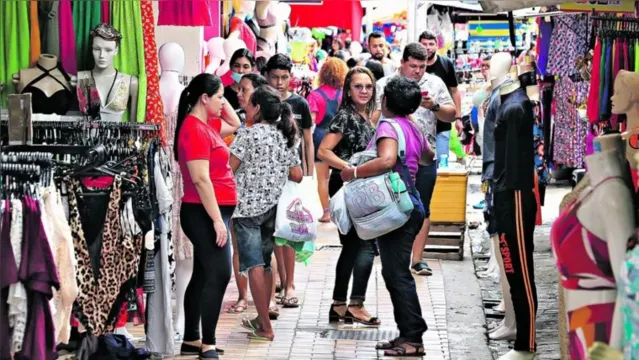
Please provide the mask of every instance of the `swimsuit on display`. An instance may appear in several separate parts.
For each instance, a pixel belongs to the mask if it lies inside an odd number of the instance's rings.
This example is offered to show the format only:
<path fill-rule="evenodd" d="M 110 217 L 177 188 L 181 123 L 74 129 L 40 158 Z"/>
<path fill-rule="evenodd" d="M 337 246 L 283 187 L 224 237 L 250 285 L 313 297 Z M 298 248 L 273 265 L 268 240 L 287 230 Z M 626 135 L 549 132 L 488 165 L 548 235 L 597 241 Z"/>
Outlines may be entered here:
<path fill-rule="evenodd" d="M 562 277 L 562 285 L 565 289 L 578 290 L 616 290 L 617 288 L 611 265 L 607 242 L 591 232 L 580 221 L 577 216 L 577 212 L 585 199 L 592 194 L 596 188 L 610 180 L 617 179 L 624 181 L 622 177 L 614 176 L 605 179 L 595 186 L 585 190 L 577 200 L 564 209 L 552 226 L 550 239 L 558 269 Z M 589 305 L 568 312 L 570 347 L 570 355 L 573 360 L 586 359 L 587 351 L 594 342 L 609 343 L 615 302 Z"/>
<path fill-rule="evenodd" d="M 69 76 L 64 70 L 58 62 L 56 67 L 52 69 L 46 69 L 39 64 L 35 64 L 37 68 L 43 72 L 40 75 L 27 84 L 22 91 L 22 93 L 32 93 L 32 105 L 34 113 L 51 114 L 65 115 L 71 107 L 73 100 L 73 94 L 66 83 L 66 85 L 50 73 L 57 69 L 64 77 L 67 82 L 71 80 Z M 49 77 L 57 82 L 63 88 L 48 96 L 44 91 L 34 85 L 47 77 Z"/>
<path fill-rule="evenodd" d="M 91 71 L 83 71 L 78 73 L 78 77 L 77 94 L 81 111 L 95 119 L 99 113 L 99 118 L 104 121 L 114 121 L 121 122 L 124 114 L 127 109 L 130 91 L 131 76 L 117 72 L 105 98 L 99 92 L 96 86 L 94 78 Z"/>

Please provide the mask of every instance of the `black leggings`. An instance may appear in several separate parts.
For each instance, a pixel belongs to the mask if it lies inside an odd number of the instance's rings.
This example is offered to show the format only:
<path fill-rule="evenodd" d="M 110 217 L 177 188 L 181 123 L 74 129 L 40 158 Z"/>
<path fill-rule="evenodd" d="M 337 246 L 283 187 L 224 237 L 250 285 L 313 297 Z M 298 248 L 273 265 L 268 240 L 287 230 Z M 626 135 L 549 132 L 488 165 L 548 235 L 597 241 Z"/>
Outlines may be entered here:
<path fill-rule="evenodd" d="M 181 225 L 184 233 L 192 243 L 194 248 L 194 263 L 193 272 L 184 297 L 185 324 L 184 341 L 196 341 L 201 339 L 203 344 L 210 345 L 216 345 L 215 332 L 221 309 L 224 295 L 232 274 L 231 239 L 221 249 L 216 243 L 216 234 L 213 223 L 202 204 L 182 203 L 180 211 Z M 220 206 L 222 217 L 227 229 L 235 206 Z M 202 337 L 200 337 L 200 319 L 202 330 Z"/>

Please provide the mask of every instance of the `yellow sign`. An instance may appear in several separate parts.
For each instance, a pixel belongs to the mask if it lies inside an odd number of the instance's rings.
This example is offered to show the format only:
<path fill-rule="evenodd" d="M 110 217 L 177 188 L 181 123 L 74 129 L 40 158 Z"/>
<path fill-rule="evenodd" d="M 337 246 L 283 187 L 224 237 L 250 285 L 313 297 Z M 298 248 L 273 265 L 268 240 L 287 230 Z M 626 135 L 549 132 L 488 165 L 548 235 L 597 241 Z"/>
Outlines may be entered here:
<path fill-rule="evenodd" d="M 581 0 L 563 4 L 559 6 L 560 10 L 565 11 L 589 11 L 594 10 L 598 12 L 634 12 L 634 8 L 635 4 L 634 0 Z"/>

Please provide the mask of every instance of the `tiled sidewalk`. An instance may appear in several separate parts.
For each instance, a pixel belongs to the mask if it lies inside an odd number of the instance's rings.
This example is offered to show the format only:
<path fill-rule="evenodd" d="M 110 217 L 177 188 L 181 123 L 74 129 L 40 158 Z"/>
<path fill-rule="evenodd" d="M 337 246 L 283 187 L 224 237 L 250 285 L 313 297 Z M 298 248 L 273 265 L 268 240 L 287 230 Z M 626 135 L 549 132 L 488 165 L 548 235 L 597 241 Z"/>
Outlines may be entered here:
<path fill-rule="evenodd" d="M 321 359 L 383 359 L 383 352 L 377 352 L 374 347 L 378 340 L 388 340 L 397 336 L 390 298 L 383 281 L 379 259 L 376 259 L 374 270 L 369 283 L 366 305 L 371 314 L 378 315 L 383 325 L 378 329 L 354 325 L 328 325 L 328 313 L 332 300 L 332 293 L 335 276 L 335 267 L 340 251 L 335 228 L 331 225 L 320 225 L 320 238 L 317 243 L 318 251 L 314 254 L 311 264 L 307 267 L 299 263 L 296 269 L 296 286 L 301 305 L 298 309 L 281 309 L 280 319 L 274 322 L 275 340 L 271 342 L 248 340 L 246 331 L 238 325 L 243 316 L 255 316 L 255 309 L 251 301 L 249 309 L 242 315 L 222 313 L 217 331 L 218 346 L 226 351 L 222 358 L 235 360 L 280 359 L 310 360 Z M 434 274 L 430 277 L 416 276 L 417 288 L 422 308 L 423 315 L 428 324 L 429 328 L 424 337 L 427 360 L 449 360 L 448 339 L 446 327 L 446 306 L 443 279 L 438 261 L 432 261 L 428 263 L 433 268 Z M 232 305 L 237 298 L 237 290 L 234 281 L 228 287 L 223 309 Z M 136 336 L 141 336 L 144 328 L 139 327 L 129 330 Z M 196 357 L 177 356 L 172 359 L 192 359 Z"/>

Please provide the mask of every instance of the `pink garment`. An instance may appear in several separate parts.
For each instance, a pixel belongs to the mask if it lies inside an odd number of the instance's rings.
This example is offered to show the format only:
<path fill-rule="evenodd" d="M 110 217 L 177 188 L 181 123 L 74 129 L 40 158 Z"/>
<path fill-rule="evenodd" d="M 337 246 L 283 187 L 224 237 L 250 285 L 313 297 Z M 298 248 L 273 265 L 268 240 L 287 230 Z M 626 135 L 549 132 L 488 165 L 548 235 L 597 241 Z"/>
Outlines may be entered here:
<path fill-rule="evenodd" d="M 212 26 L 214 23 L 211 13 L 210 0 L 164 0 L 158 2 L 159 7 L 158 20 L 157 25 L 180 26 Z"/>
<path fill-rule="evenodd" d="M 59 34 L 60 40 L 59 45 L 60 59 L 63 69 L 69 74 L 77 74 L 77 67 L 76 44 L 74 25 L 72 10 L 70 0 L 60 0 L 59 3 L 58 13 L 59 25 Z"/>
<path fill-rule="evenodd" d="M 224 87 L 228 86 L 234 83 L 235 83 L 231 75 L 232 72 L 230 70 L 220 77 L 220 78 Z"/>
<path fill-rule="evenodd" d="M 110 23 L 110 4 L 108 0 L 102 0 L 101 3 L 101 22 L 104 23 Z"/>
<path fill-rule="evenodd" d="M 613 59 L 614 59 L 612 79 L 613 79 L 613 83 L 618 73 L 621 69 L 621 64 L 623 60 L 622 55 L 623 57 L 622 42 L 621 38 L 617 38 L 613 46 L 613 50 L 614 54 Z M 619 114 L 612 114 L 610 120 L 611 128 L 616 129 L 619 123 Z"/>
<path fill-rule="evenodd" d="M 317 89 L 312 91 L 309 95 L 307 99 L 309 107 L 310 113 L 317 113 L 315 120 L 315 124 L 320 124 L 324 118 L 326 109 L 326 101 L 322 95 L 317 90 L 322 90 L 326 96 L 330 99 L 334 99 L 337 95 L 339 89 L 336 89 L 328 85 L 322 85 Z M 341 103 L 341 93 L 339 102 Z"/>
<path fill-rule="evenodd" d="M 587 117 L 590 123 L 595 123 L 599 122 L 599 116 L 600 94 L 599 95 L 601 77 L 600 66 L 602 47 L 601 40 L 597 37 L 594 49 L 591 77 L 591 83 L 587 103 Z"/>
<path fill-rule="evenodd" d="M 257 45 L 257 41 L 255 33 L 251 29 L 245 22 L 234 16 L 231 20 L 231 24 L 230 26 L 231 32 L 235 31 L 239 31 L 239 39 L 243 41 L 246 45 L 246 48 L 254 54 L 256 53 Z"/>

